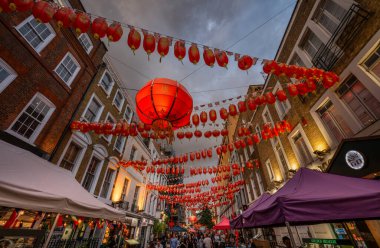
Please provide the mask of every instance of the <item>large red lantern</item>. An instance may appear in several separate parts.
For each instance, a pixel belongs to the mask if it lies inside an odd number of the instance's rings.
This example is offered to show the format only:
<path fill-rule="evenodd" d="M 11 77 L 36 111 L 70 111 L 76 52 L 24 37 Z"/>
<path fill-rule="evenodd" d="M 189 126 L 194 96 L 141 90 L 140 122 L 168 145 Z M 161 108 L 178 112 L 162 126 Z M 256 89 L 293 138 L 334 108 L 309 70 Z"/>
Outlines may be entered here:
<path fill-rule="evenodd" d="M 38 1 L 40 2 L 36 2 L 32 10 L 33 15 L 36 19 L 36 20 L 40 22 L 45 23 L 49 22 L 53 17 L 55 13 L 55 8 L 49 3 L 45 1 Z"/>
<path fill-rule="evenodd" d="M 174 52 L 175 56 L 178 60 L 182 62 L 183 58 L 186 56 L 186 51 L 185 42 L 183 41 L 176 41 L 174 47 Z"/>
<path fill-rule="evenodd" d="M 102 38 L 106 35 L 108 27 L 108 25 L 105 19 L 100 17 L 97 18 L 93 20 L 91 27 L 91 31 L 95 39 L 99 39 Z"/>
<path fill-rule="evenodd" d="M 189 61 L 195 65 L 199 62 L 200 58 L 200 55 L 199 50 L 197 46 L 198 45 L 192 44 L 189 48 L 188 52 L 189 60 Z"/>
<path fill-rule="evenodd" d="M 221 52 L 217 52 L 216 56 L 216 60 L 219 66 L 222 67 L 227 68 L 228 63 L 228 59 L 227 55 L 225 51 L 219 51 Z"/>
<path fill-rule="evenodd" d="M 248 70 L 253 64 L 253 59 L 249 56 L 245 55 L 241 57 L 238 61 L 238 67 L 242 70 Z"/>
<path fill-rule="evenodd" d="M 57 10 L 58 11 L 54 14 L 54 18 L 57 22 L 58 27 L 63 27 L 68 28 L 72 26 L 76 17 L 76 15 L 74 11 L 70 8 L 66 7 L 61 7 L 61 8 Z"/>
<path fill-rule="evenodd" d="M 8 0 L 0 0 L 0 13 L 8 13 L 12 11 L 13 10 L 9 7 L 9 3 L 10 1 Z"/>
<path fill-rule="evenodd" d="M 205 48 L 203 54 L 203 56 L 205 64 L 211 67 L 213 67 L 213 66 L 215 62 L 215 58 L 214 54 L 212 50 L 208 48 Z"/>
<path fill-rule="evenodd" d="M 134 54 L 135 54 L 135 50 L 136 50 L 140 47 L 141 41 L 141 36 L 139 32 L 132 28 L 129 33 L 127 42 L 129 47 L 130 47 Z"/>
<path fill-rule="evenodd" d="M 11 0 L 9 6 L 9 8 L 13 11 L 17 10 L 18 11 L 22 12 L 31 10 L 34 4 L 34 1 L 32 0 Z"/>
<path fill-rule="evenodd" d="M 87 32 L 90 27 L 91 23 L 91 20 L 89 16 L 85 13 L 82 12 L 77 14 L 75 20 L 73 24 L 73 26 L 75 30 L 78 34 L 85 33 Z"/>
<path fill-rule="evenodd" d="M 158 52 L 160 56 L 160 60 L 159 60 L 161 63 L 162 58 L 166 56 L 168 54 L 169 50 L 169 45 L 170 45 L 169 41 L 167 37 L 160 37 L 157 46 L 157 52 Z"/>
<path fill-rule="evenodd" d="M 108 27 L 107 32 L 107 36 L 110 42 L 111 41 L 116 42 L 120 40 L 123 34 L 123 30 L 120 23 L 116 22 L 114 22 Z"/>
<path fill-rule="evenodd" d="M 179 83 L 173 80 L 165 78 L 157 78 L 148 82 L 136 95 L 136 109 L 140 120 L 145 124 L 152 125 L 153 130 L 171 130 L 185 126 L 190 123 L 190 118 L 193 107 L 193 102 L 192 98 L 186 89 Z"/>
<path fill-rule="evenodd" d="M 150 54 L 154 52 L 155 50 L 155 44 L 156 46 L 155 37 L 151 34 L 148 33 L 144 35 L 143 46 L 144 49 L 148 55 L 148 60 L 150 55 Z"/>

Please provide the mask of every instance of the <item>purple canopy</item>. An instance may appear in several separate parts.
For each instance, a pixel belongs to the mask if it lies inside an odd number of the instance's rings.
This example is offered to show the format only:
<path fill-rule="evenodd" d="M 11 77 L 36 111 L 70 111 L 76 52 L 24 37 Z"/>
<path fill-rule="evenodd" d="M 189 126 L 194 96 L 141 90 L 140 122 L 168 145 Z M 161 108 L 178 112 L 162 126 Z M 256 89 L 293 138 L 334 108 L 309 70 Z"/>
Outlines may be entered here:
<path fill-rule="evenodd" d="M 340 220 L 365 219 L 376 218 L 380 218 L 380 182 L 367 179 L 354 178 L 324 173 L 308 169 L 302 168 L 278 191 L 252 208 L 251 207 L 242 214 L 244 227 L 257 227 L 275 225 L 282 225 L 286 222 L 293 224 L 300 224 L 322 222 L 330 222 Z"/>
<path fill-rule="evenodd" d="M 271 195 L 265 192 L 250 205 L 243 213 L 232 220 L 230 221 L 231 227 L 231 228 L 235 229 L 239 229 L 244 227 L 244 222 L 243 217 L 245 216 L 249 216 L 252 212 L 255 207 L 264 201 L 271 196 Z"/>

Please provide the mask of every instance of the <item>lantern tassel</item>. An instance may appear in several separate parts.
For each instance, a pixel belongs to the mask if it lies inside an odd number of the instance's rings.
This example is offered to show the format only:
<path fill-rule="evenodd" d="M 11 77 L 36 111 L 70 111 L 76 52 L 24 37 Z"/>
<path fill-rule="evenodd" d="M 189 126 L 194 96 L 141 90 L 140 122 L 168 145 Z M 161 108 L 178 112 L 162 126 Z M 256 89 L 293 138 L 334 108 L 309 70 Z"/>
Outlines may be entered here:
<path fill-rule="evenodd" d="M 159 62 L 161 63 L 163 56 L 160 56 Z"/>

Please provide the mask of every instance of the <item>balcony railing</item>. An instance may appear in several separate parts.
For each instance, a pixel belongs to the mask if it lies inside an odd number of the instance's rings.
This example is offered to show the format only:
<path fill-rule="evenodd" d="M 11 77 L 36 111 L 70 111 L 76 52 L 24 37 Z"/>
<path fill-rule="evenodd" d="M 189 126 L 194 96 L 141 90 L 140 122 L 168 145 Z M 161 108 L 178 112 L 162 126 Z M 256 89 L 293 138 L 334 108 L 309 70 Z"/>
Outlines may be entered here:
<path fill-rule="evenodd" d="M 351 45 L 352 41 L 357 35 L 366 21 L 369 19 L 370 13 L 361 7 L 357 4 L 353 4 L 342 19 L 338 26 L 327 43 L 326 45 L 322 44 L 319 48 L 312 61 L 314 66 L 326 70 L 331 70 L 333 67 L 344 54 L 347 49 Z"/>

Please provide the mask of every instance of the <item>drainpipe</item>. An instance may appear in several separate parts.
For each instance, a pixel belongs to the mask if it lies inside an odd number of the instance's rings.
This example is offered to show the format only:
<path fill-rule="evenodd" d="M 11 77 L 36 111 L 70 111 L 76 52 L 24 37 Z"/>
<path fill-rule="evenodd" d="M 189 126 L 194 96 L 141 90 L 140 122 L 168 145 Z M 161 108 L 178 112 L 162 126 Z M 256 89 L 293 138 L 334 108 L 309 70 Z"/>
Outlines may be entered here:
<path fill-rule="evenodd" d="M 70 130 L 70 126 L 75 117 L 79 110 L 79 108 L 83 102 L 90 88 L 94 82 L 100 68 L 105 67 L 106 67 L 106 64 L 104 62 L 97 66 L 97 68 L 96 72 L 93 76 L 85 91 L 82 95 L 80 100 L 75 110 L 66 126 L 55 147 L 54 148 L 54 149 L 50 155 L 49 160 L 51 162 L 57 152 L 58 149 L 63 141 L 64 138 L 69 131 Z"/>

